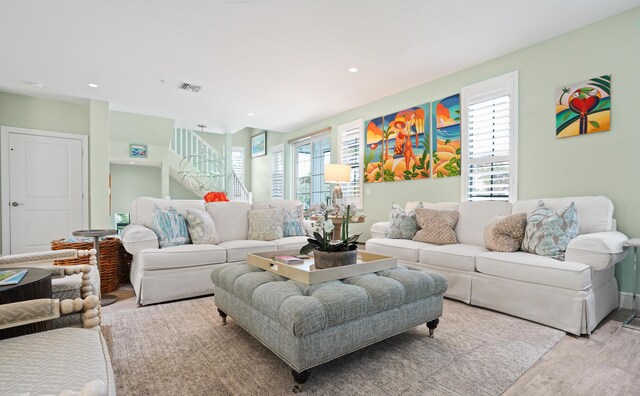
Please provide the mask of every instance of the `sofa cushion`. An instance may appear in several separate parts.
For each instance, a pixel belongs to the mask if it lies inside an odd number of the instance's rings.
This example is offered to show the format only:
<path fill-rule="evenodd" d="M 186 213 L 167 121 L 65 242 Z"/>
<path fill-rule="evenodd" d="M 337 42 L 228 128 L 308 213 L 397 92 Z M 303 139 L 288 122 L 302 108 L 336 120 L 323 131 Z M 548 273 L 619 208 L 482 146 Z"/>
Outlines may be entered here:
<path fill-rule="evenodd" d="M 526 226 L 524 239 L 522 245 L 522 250 L 528 252 L 561 260 L 564 260 L 564 255 L 569 241 L 577 236 L 578 230 L 578 215 L 574 202 L 567 207 L 557 212 L 547 207 L 542 200 L 539 205 L 533 213 L 528 217 Z"/>
<path fill-rule="evenodd" d="M 192 209 L 205 210 L 204 200 L 171 200 L 146 197 L 138 197 L 133 202 L 131 210 L 131 224 L 140 224 L 152 230 L 152 217 L 154 205 L 159 207 L 160 209 L 167 210 L 171 207 L 175 208 L 182 216 L 186 215 L 186 209 L 190 208 Z"/>
<path fill-rule="evenodd" d="M 185 218 L 184 216 L 177 212 L 175 208 L 171 207 L 167 210 L 160 209 L 158 206 L 155 206 L 153 211 L 152 220 L 152 229 L 158 236 L 160 248 L 182 245 L 187 244 L 191 242 Z"/>
<path fill-rule="evenodd" d="M 292 236 L 290 237 L 286 237 L 272 241 L 270 241 L 277 244 L 277 250 L 298 250 L 307 244 L 307 236 Z"/>
<path fill-rule="evenodd" d="M 423 247 L 420 251 L 419 259 L 420 263 L 455 269 L 463 271 L 476 271 L 476 256 L 489 251 L 485 247 L 476 245 L 460 244 L 452 244 L 439 246 L 431 245 Z"/>
<path fill-rule="evenodd" d="M 458 219 L 458 211 L 446 211 L 416 208 L 416 218 L 420 229 L 413 238 L 416 241 L 439 245 L 453 244 L 457 243 L 456 235 L 454 229 Z"/>
<path fill-rule="evenodd" d="M 137 257 L 138 263 L 138 268 L 146 270 L 157 270 L 178 268 L 191 267 L 210 264 L 223 263 L 226 261 L 227 255 L 225 248 L 218 245 L 203 244 L 199 245 L 188 244 L 160 249 L 146 249 L 140 252 Z"/>
<path fill-rule="evenodd" d="M 273 241 L 245 240 L 226 241 L 222 242 L 218 245 L 226 249 L 226 261 L 228 262 L 245 261 L 248 253 L 255 253 L 273 251 L 277 250 L 277 243 Z"/>
<path fill-rule="evenodd" d="M 411 240 L 379 238 L 372 238 L 366 241 L 366 251 L 372 253 L 395 257 L 400 260 L 415 262 L 419 262 L 420 249 L 428 245 L 424 243 Z"/>
<path fill-rule="evenodd" d="M 283 238 L 283 209 L 278 208 L 274 209 L 249 210 L 248 214 L 248 239 L 267 241 Z"/>
<path fill-rule="evenodd" d="M 251 208 L 251 204 L 246 202 L 210 202 L 205 205 L 207 211 L 212 218 L 216 227 L 220 233 L 220 242 L 247 239 L 248 233 L 248 213 Z"/>
<path fill-rule="evenodd" d="M 221 241 L 212 218 L 207 212 L 195 209 L 187 209 L 186 214 L 187 225 L 191 239 L 193 244 L 217 244 Z"/>
<path fill-rule="evenodd" d="M 478 255 L 476 259 L 476 267 L 478 272 L 504 278 L 574 290 L 585 290 L 592 286 L 590 266 L 579 263 L 559 261 L 551 258 L 524 252 L 514 252 L 510 253 L 498 252 L 489 252 Z"/>
<path fill-rule="evenodd" d="M 422 204 L 420 201 L 415 207 L 413 211 L 408 212 L 404 210 L 397 204 L 393 202 L 389 216 L 389 222 L 386 237 L 392 239 L 412 239 L 418 230 L 418 226 L 415 213 L 415 208 L 422 208 Z"/>
<path fill-rule="evenodd" d="M 455 229 L 457 238 L 459 243 L 485 246 L 484 243 L 484 231 L 488 223 L 496 217 L 503 216 L 511 214 L 511 203 L 499 201 L 470 201 L 460 203 L 458 208 L 459 216 L 458 222 Z"/>
<path fill-rule="evenodd" d="M 544 198 L 545 205 L 550 208 L 557 211 L 568 206 L 573 202 L 575 202 L 580 220 L 579 229 L 579 234 L 601 232 L 614 230 L 613 212 L 614 208 L 613 203 L 607 197 L 601 196 L 583 196 L 581 197 L 551 198 Z M 533 200 L 518 201 L 513 204 L 512 213 L 524 213 L 531 214 L 537 207 L 540 199 L 531 199 Z"/>
<path fill-rule="evenodd" d="M 525 229 L 527 222 L 527 216 L 523 213 L 498 217 L 489 222 L 485 229 L 484 236 L 485 245 L 490 251 L 512 252 L 520 250 L 521 245 L 524 237 Z"/>

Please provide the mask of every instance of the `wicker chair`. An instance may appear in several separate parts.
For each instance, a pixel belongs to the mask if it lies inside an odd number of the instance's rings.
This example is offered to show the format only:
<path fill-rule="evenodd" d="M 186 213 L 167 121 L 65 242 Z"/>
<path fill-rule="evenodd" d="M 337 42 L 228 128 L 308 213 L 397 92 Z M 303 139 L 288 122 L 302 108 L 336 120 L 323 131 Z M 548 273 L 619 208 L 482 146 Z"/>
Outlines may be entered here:
<path fill-rule="evenodd" d="M 59 300 L 61 314 L 53 320 L 53 328 L 67 327 L 71 326 L 89 328 L 99 328 L 101 320 L 101 309 L 99 297 L 99 274 L 96 267 L 95 249 L 86 250 L 66 249 L 64 250 L 50 251 L 4 256 L 0 257 L 0 270 L 19 267 L 41 268 L 50 271 L 52 275 L 52 299 Z M 89 265 L 59 266 L 52 265 L 53 260 L 61 260 L 74 259 L 89 256 Z"/>

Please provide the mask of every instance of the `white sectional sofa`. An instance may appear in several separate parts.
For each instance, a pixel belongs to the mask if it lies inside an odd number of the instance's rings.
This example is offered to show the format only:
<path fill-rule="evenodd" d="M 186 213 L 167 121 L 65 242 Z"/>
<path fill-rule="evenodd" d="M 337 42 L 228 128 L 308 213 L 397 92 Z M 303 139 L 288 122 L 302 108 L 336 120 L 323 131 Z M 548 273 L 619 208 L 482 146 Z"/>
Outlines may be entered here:
<path fill-rule="evenodd" d="M 201 200 L 169 200 L 144 197 L 139 197 L 132 203 L 131 224 L 123 230 L 122 241 L 125 248 L 133 256 L 130 274 L 130 278 L 135 291 L 137 304 L 145 305 L 214 293 L 210 277 L 211 271 L 216 265 L 229 262 L 241 262 L 246 260 L 247 253 L 292 249 L 298 249 L 307 243 L 306 236 L 294 236 L 270 241 L 248 240 L 248 212 L 252 209 L 268 209 L 270 205 L 288 209 L 293 208 L 300 204 L 297 200 L 275 200 L 269 203 L 221 202 L 206 203 Z M 220 244 L 191 244 L 160 248 L 158 238 L 151 227 L 154 204 L 165 211 L 171 206 L 184 216 L 187 209 L 195 209 L 206 211 L 212 218 L 220 238 Z"/>
<path fill-rule="evenodd" d="M 441 210 L 458 210 L 459 216 L 455 231 L 459 243 L 451 245 L 435 245 L 404 239 L 386 239 L 387 222 L 375 223 L 371 229 L 372 238 L 366 242 L 366 251 L 396 257 L 402 262 L 413 264 L 441 273 L 447 278 L 449 286 L 445 296 L 471 304 L 503 312 L 554 327 L 576 335 L 590 333 L 603 318 L 618 307 L 618 288 L 613 267 L 627 255 L 621 244 L 628 238 L 616 230 L 612 201 L 602 196 L 541 199 L 550 209 L 559 210 L 575 202 L 579 218 L 579 235 L 569 242 L 564 261 L 519 251 L 510 253 L 489 251 L 484 244 L 484 228 L 494 217 L 520 213 L 531 213 L 537 206 L 540 199 L 518 201 L 514 203 L 493 201 L 423 204 L 425 208 Z M 412 210 L 418 202 L 408 202 L 404 210 Z"/>

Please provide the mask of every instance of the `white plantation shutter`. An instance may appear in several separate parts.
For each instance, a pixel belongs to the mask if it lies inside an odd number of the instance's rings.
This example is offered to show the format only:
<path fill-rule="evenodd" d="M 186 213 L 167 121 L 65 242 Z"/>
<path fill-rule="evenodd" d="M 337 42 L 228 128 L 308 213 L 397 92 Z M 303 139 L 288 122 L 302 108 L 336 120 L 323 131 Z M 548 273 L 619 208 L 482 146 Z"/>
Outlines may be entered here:
<path fill-rule="evenodd" d="M 516 152 L 517 76 L 515 72 L 488 81 L 463 88 L 463 148 L 462 152 L 464 165 L 463 172 L 462 201 L 490 200 L 511 201 L 516 200 Z"/>
<path fill-rule="evenodd" d="M 351 182 L 347 183 L 341 183 L 341 186 L 345 203 L 350 204 L 354 204 L 357 208 L 362 208 L 361 185 L 361 170 L 360 166 L 362 151 L 361 145 L 362 141 L 361 130 L 362 132 L 362 120 L 357 120 L 338 126 L 340 142 L 340 158 L 339 163 L 351 166 Z"/>
<path fill-rule="evenodd" d="M 240 181 L 244 183 L 244 157 L 245 151 L 244 147 L 232 147 L 232 167 L 238 177 Z"/>
<path fill-rule="evenodd" d="M 283 143 L 278 145 L 272 146 L 271 150 L 272 170 L 271 195 L 272 199 L 284 199 L 284 147 Z"/>

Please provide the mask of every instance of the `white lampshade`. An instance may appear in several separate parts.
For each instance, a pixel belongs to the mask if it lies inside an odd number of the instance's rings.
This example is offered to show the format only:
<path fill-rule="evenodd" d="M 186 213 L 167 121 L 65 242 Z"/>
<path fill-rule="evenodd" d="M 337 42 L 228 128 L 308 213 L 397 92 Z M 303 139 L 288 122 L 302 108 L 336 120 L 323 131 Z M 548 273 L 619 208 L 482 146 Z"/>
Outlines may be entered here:
<path fill-rule="evenodd" d="M 350 175 L 351 171 L 351 167 L 349 165 L 339 164 L 325 164 L 325 182 L 329 183 L 350 182 L 351 180 Z"/>

